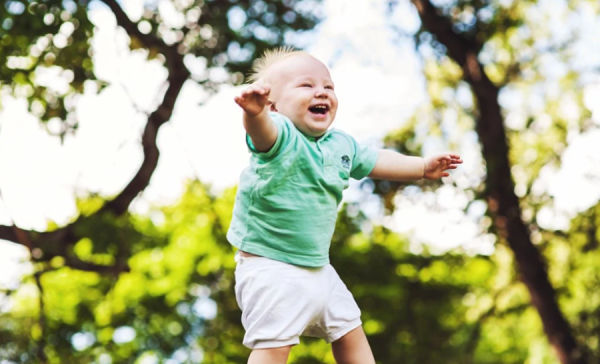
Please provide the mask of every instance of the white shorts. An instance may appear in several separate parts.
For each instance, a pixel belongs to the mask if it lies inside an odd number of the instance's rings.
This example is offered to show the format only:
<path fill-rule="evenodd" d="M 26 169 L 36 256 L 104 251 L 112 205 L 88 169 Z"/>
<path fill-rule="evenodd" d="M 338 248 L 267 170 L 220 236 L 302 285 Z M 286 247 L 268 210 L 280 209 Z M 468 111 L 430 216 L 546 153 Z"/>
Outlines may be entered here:
<path fill-rule="evenodd" d="M 242 323 L 246 332 L 242 344 L 251 349 L 259 349 L 279 347 L 298 344 L 300 335 L 324 338 L 328 342 L 333 342 L 361 325 L 360 317 L 361 313 L 352 295 L 331 265 L 320 268 L 311 268 L 301 267 L 262 257 L 244 257 L 236 255 L 238 261 L 235 273 L 235 291 L 237 302 L 242 311 Z"/>

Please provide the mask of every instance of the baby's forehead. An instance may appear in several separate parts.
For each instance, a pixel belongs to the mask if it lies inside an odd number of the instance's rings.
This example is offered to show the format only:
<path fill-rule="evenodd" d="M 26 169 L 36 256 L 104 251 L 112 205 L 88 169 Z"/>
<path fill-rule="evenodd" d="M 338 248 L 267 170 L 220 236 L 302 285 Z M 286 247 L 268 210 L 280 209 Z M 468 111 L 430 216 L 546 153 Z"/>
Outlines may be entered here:
<path fill-rule="evenodd" d="M 276 82 L 290 82 L 299 78 L 308 78 L 325 76 L 326 78 L 331 79 L 328 69 L 321 61 L 307 54 L 302 53 L 300 54 L 290 56 L 275 63 L 265 71 L 265 79 L 269 79 L 269 83 Z"/>

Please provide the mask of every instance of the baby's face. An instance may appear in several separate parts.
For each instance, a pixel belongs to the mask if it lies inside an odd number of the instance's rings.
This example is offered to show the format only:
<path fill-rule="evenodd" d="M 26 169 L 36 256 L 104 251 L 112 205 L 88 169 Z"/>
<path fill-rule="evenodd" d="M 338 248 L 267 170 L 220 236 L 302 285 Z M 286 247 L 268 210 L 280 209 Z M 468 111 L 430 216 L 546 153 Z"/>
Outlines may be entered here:
<path fill-rule="evenodd" d="M 268 82 L 271 87 L 270 99 L 273 103 L 271 109 L 288 117 L 300 131 L 307 135 L 314 137 L 319 137 L 323 135 L 334 120 L 337 111 L 338 101 L 334 91 L 334 87 L 330 74 L 324 64 L 311 56 L 304 54 L 299 54 L 280 61 L 273 65 L 268 74 Z"/>

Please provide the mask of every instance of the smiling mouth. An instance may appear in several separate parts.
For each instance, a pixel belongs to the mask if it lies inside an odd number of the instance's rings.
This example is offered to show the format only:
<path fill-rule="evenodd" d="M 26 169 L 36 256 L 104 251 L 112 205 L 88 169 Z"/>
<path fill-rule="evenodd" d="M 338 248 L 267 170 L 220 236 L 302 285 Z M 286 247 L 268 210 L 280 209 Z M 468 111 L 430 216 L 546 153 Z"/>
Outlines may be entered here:
<path fill-rule="evenodd" d="M 329 111 L 329 107 L 326 105 L 314 105 L 316 106 L 309 107 L 309 111 L 312 113 L 316 114 L 325 115 Z"/>

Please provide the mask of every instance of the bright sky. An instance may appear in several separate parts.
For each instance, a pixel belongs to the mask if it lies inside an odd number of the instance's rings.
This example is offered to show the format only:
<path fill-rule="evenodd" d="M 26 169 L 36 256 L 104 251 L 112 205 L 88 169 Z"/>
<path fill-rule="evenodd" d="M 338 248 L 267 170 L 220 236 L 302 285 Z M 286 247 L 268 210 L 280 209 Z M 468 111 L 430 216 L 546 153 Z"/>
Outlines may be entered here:
<path fill-rule="evenodd" d="M 117 31 L 113 16 L 105 7 L 97 7 L 91 15 L 99 30 L 93 41 L 97 77 L 110 81 L 111 85 L 98 95 L 89 87 L 78 108 L 80 127 L 76 136 L 67 138 L 63 145 L 48 134 L 35 118 L 27 113 L 25 102 L 2 95 L 5 108 L 0 113 L 0 170 L 7 171 L 1 178 L 0 224 L 16 224 L 22 228 L 44 230 L 50 220 L 63 225 L 75 216 L 75 195 L 89 191 L 110 195 L 118 193 L 132 177 L 141 162 L 142 155 L 139 140 L 146 117 L 137 110 L 150 111 L 156 101 L 156 96 L 166 77 L 164 69 L 156 62 L 147 62 L 141 55 L 129 53 L 123 35 Z M 386 1 L 350 2 L 346 0 L 325 0 L 326 19 L 309 39 L 307 50 L 330 66 L 340 104 L 334 127 L 347 131 L 363 142 L 376 144 L 386 132 L 400 125 L 424 99 L 424 89 L 418 62 L 408 41 L 399 46 L 393 32 L 386 26 Z M 196 84 L 188 82 L 182 91 L 172 120 L 161 128 L 158 143 L 161 153 L 160 162 L 149 187 L 131 208 L 142 213 L 152 204 L 173 203 L 181 193 L 186 179 L 197 177 L 219 189 L 235 185 L 249 158 L 245 145 L 240 109 L 233 103 L 233 98 L 241 89 L 227 86 L 201 106 L 206 96 Z M 400 197 L 396 214 L 380 221 L 397 231 L 407 233 L 439 250 L 462 245 L 468 250 L 490 252 L 493 248 L 493 239 L 478 236 L 478 228 L 461 211 L 467 205 L 464 197 L 448 185 L 429 195 L 425 206 Z M 565 166 L 559 171 L 548 171 L 542 187 L 554 193 L 557 208 L 545 211 L 543 217 L 548 225 L 564 225 L 566 215 L 589 207 L 600 198 L 600 184 L 584 176 L 590 173 L 600 177 L 598 157 L 590 152 L 600 143 L 600 131 L 574 137 L 563 159 Z M 26 256 L 25 249 L 15 244 L 0 241 L 0 287 L 14 285 L 26 266 L 20 263 Z M 465 178 L 479 166 L 477 148 L 473 141 L 461 150 L 465 163 L 452 178 Z M 392 18 L 409 31 L 418 28 L 417 16 L 406 2 L 400 2 L 400 7 Z M 588 88 L 586 101 L 594 110 L 594 119 L 600 124 L 600 87 L 592 83 Z M 139 14 L 141 1 L 124 1 L 127 12 L 134 18 Z M 477 217 L 482 211 L 482 206 L 475 206 L 470 213 Z M 431 211 L 431 206 L 443 207 L 439 212 Z M 346 198 L 358 198 L 351 190 Z"/>

